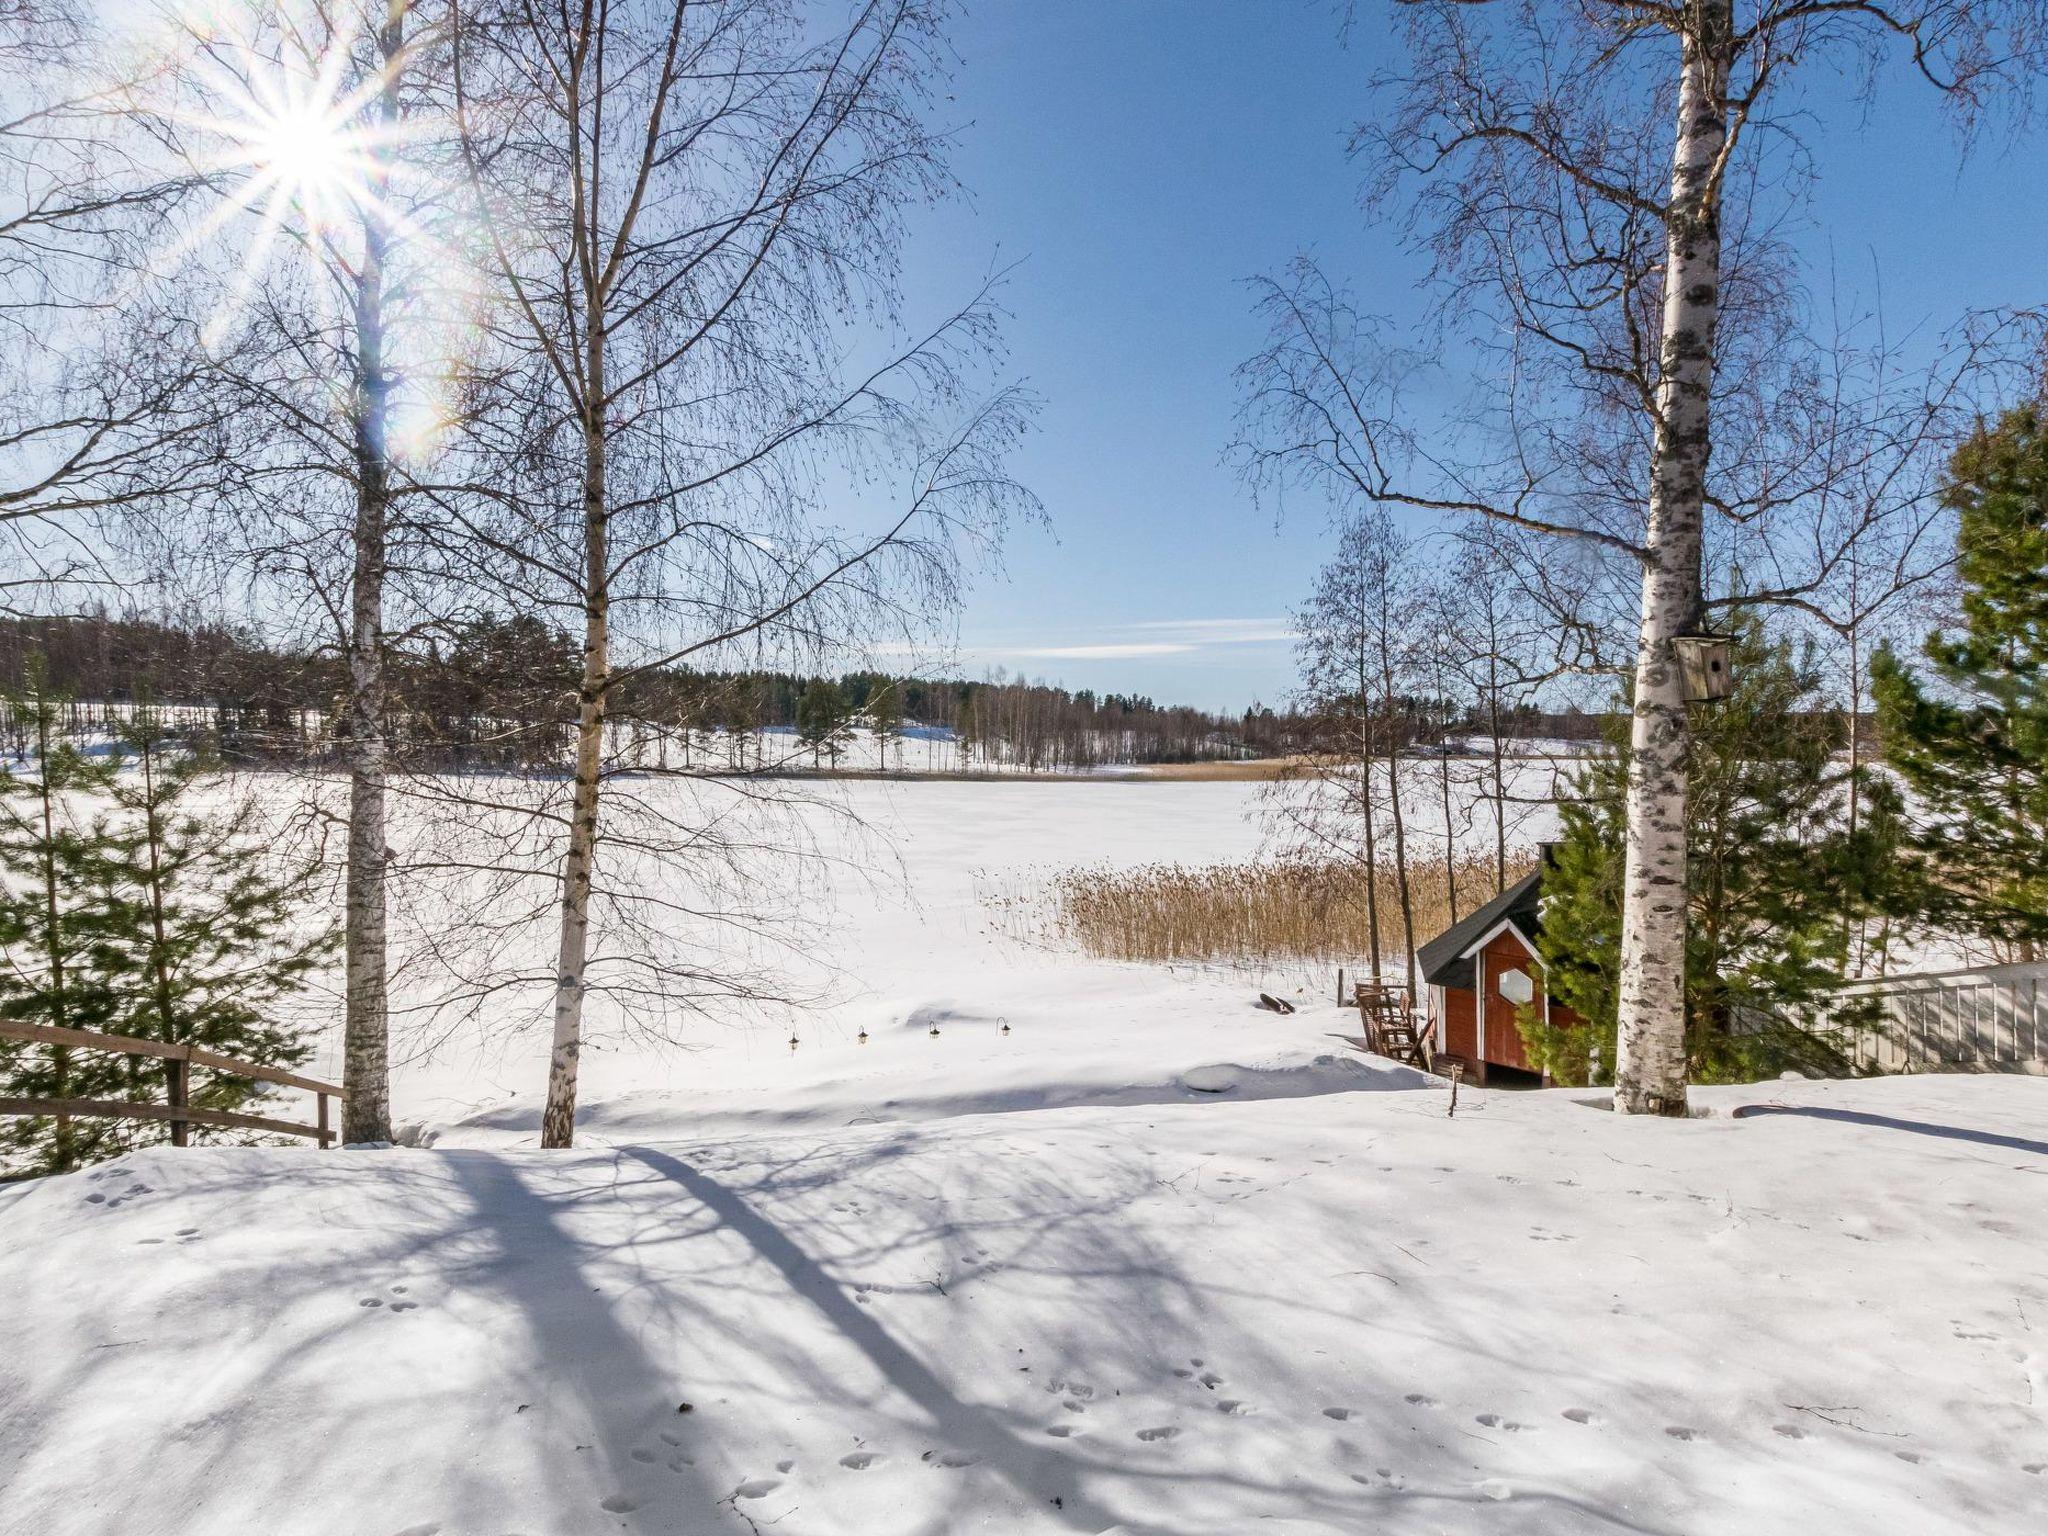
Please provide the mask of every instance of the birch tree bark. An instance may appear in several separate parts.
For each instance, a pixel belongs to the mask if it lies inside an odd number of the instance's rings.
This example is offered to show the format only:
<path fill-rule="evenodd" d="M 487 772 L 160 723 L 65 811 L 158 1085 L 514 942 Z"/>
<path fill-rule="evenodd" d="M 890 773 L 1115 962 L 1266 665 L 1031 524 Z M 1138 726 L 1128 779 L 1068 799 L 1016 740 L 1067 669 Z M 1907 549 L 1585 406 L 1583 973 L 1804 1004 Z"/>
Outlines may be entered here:
<path fill-rule="evenodd" d="M 392 1136 L 389 1088 L 387 737 L 385 682 L 385 586 L 392 477 L 390 446 L 391 378 L 386 357 L 389 143 L 397 124 L 407 0 L 389 0 L 375 43 L 383 74 L 374 107 L 378 130 L 369 138 L 370 186 L 361 206 L 363 246 L 355 277 L 354 309 L 357 379 L 350 415 L 356 471 L 347 712 L 350 779 L 344 930 L 345 1001 L 343 1143 L 388 1142 Z"/>
<path fill-rule="evenodd" d="M 1720 202 L 1728 134 L 1726 104 L 1734 39 L 1732 0 L 1694 0 L 1695 26 L 1680 34 L 1681 76 L 1666 228 L 1666 254 L 1648 521 L 1643 546 L 1642 607 L 1633 696 L 1620 966 L 1615 1105 L 1624 1112 L 1682 1116 L 1686 1113 L 1685 968 L 1688 897 L 1687 783 L 1691 734 L 1676 637 L 1703 626 L 1702 539 L 1721 275 Z"/>

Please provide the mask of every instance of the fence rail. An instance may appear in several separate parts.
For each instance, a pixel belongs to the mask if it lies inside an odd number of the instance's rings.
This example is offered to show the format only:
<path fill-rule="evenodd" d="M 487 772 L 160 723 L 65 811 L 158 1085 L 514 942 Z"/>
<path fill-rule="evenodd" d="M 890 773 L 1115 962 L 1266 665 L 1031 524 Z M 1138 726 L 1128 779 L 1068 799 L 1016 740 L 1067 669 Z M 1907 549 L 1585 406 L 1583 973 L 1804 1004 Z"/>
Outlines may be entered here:
<path fill-rule="evenodd" d="M 1877 998 L 1884 1016 L 1881 1030 L 1855 1032 L 1854 1050 L 1859 1066 L 1884 1072 L 1964 1071 L 2048 1073 L 2048 962 L 2029 962 L 1855 980 L 1840 986 L 1837 995 L 1845 999 Z"/>
<path fill-rule="evenodd" d="M 128 1118 L 169 1122 L 173 1145 L 187 1145 L 187 1127 L 197 1124 L 315 1138 L 324 1150 L 334 1139 L 328 1101 L 346 1096 L 340 1086 L 280 1069 L 229 1057 L 188 1043 L 172 1043 L 61 1027 L 0 1021 L 0 1039 L 157 1058 L 166 1062 L 167 1102 L 0 1097 L 0 1116 L 45 1116 L 59 1118 Z M 189 1102 L 189 1075 L 193 1066 L 315 1093 L 317 1101 L 317 1124 L 193 1107 Z"/>

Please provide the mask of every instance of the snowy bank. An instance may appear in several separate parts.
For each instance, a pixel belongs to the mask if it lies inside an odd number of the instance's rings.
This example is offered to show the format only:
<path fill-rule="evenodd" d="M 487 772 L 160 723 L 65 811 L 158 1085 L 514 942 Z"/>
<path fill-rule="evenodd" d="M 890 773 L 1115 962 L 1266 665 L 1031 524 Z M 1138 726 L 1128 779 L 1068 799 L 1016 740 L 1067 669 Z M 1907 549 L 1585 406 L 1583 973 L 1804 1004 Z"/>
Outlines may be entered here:
<path fill-rule="evenodd" d="M 1714 1117 L 1652 1124 L 1588 1110 L 1573 1093 L 1448 1093 L 1377 1064 L 1323 1067 L 1323 1009 L 1297 1016 L 1301 1071 L 1285 1098 L 1181 1089 L 1138 1103 L 1096 1103 L 585 1150 L 166 1151 L 0 1194 L 0 1472 L 9 1529 L 52 1535 L 253 1532 L 348 1536 L 646 1533 L 1243 1532 L 2017 1532 L 2036 1529 L 2048 1494 L 2048 1244 L 2042 1236 L 2048 1082 L 2014 1079 L 1914 1079 L 1705 1092 Z"/>

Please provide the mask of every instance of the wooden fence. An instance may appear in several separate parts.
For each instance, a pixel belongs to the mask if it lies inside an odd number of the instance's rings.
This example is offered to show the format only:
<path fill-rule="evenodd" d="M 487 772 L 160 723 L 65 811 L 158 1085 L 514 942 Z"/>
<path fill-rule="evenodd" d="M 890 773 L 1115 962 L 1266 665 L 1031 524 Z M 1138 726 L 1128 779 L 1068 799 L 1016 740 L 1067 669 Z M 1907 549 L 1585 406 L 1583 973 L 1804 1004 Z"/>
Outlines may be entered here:
<path fill-rule="evenodd" d="M 95 1099 L 55 1099 L 0 1097 L 0 1116 L 31 1116 L 61 1118 L 120 1118 L 168 1121 L 173 1145 L 186 1146 L 188 1126 L 195 1124 L 313 1137 L 325 1150 L 336 1137 L 330 1121 L 329 1100 L 345 1096 L 338 1085 L 222 1055 L 188 1043 L 171 1043 L 59 1027 L 0 1021 L 0 1038 L 55 1046 L 151 1057 L 164 1060 L 167 1086 L 166 1102 Z M 190 1071 L 195 1067 L 308 1091 L 317 1096 L 317 1124 L 312 1124 L 194 1107 L 189 1104 Z"/>
<path fill-rule="evenodd" d="M 1884 1072 L 1962 1071 L 2048 1073 L 2048 962 L 2030 962 L 1850 981 L 1838 990 L 1843 999 L 1876 997 L 1885 1018 L 1881 1030 L 1853 1031 L 1853 1049 L 1859 1066 Z"/>

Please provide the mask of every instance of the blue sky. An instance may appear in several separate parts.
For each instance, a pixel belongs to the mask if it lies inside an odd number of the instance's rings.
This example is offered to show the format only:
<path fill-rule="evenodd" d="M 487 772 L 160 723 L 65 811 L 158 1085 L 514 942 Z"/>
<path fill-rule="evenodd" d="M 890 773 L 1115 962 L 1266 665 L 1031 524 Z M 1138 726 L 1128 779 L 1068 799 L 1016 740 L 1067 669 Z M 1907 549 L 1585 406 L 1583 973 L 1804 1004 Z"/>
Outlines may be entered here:
<path fill-rule="evenodd" d="M 1336 0 L 977 0 L 954 32 L 961 60 L 949 113 L 960 126 L 954 166 L 972 196 L 918 220 L 906 266 L 912 313 L 958 301 L 992 265 L 1020 264 L 1006 289 L 1011 370 L 1044 399 L 1043 415 L 1016 468 L 1046 504 L 1051 526 L 1013 537 L 1002 574 L 979 582 L 961 617 L 961 665 L 970 676 L 998 666 L 1035 678 L 1222 708 L 1282 699 L 1293 676 L 1286 626 L 1331 538 L 1317 509 L 1297 504 L 1277 527 L 1221 462 L 1236 400 L 1231 371 L 1261 340 L 1243 280 L 1310 249 L 1379 311 L 1401 320 L 1422 309 L 1421 263 L 1358 209 L 1362 168 L 1345 155 L 1348 131 L 1370 108 L 1365 81 L 1388 58 L 1370 4 L 1346 46 Z M 1879 274 L 1889 332 L 1938 331 L 1971 306 L 2042 301 L 2048 221 L 2040 194 L 2042 137 L 1987 143 L 1963 160 L 1930 92 L 1906 79 L 1886 83 L 1873 122 L 1846 95 L 1821 101 L 1809 137 L 1822 173 L 1805 244 L 1817 285 L 1868 291 Z"/>

